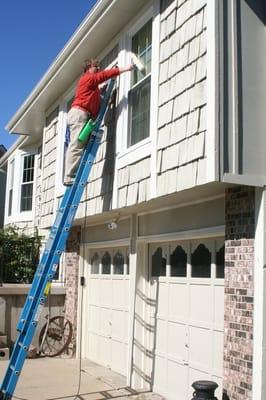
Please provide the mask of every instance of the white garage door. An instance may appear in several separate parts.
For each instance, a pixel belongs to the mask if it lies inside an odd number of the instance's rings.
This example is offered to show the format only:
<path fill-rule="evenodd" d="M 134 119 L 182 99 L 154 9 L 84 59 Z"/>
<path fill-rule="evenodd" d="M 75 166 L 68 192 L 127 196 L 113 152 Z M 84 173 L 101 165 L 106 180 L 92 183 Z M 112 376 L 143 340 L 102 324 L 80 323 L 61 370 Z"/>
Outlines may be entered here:
<path fill-rule="evenodd" d="M 155 244 L 150 246 L 150 295 L 156 305 L 150 313 L 150 322 L 154 327 L 155 334 L 153 338 L 155 351 L 153 370 L 154 383 L 153 390 L 169 399 L 184 400 L 192 398 L 193 391 L 191 384 L 197 380 L 214 380 L 222 387 L 223 364 L 224 288 L 224 242 L 220 240 L 202 240 L 163 244 Z M 222 395 L 217 391 L 218 398 Z"/>
<path fill-rule="evenodd" d="M 90 272 L 87 290 L 88 318 L 85 356 L 91 360 L 96 362 L 113 370 L 124 375 L 127 369 L 128 329 L 129 280 L 128 255 L 128 247 L 119 248 L 90 250 Z"/>

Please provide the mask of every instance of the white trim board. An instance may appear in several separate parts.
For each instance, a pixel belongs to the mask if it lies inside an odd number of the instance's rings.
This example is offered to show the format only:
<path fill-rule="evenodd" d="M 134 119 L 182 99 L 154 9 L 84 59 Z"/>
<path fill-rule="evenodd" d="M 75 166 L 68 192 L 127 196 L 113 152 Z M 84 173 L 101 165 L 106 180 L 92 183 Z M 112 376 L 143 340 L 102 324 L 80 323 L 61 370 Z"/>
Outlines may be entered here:
<path fill-rule="evenodd" d="M 207 181 L 211 181 L 218 180 L 218 141 L 219 121 L 218 117 L 219 113 L 219 83 L 217 77 L 219 73 L 219 59 L 218 55 L 219 47 L 219 37 L 218 24 L 219 20 L 218 16 L 219 0 L 207 1 L 207 67 L 207 108 L 206 112 L 207 118 L 207 132 L 206 137 L 207 175 L 206 177 Z"/>
<path fill-rule="evenodd" d="M 176 240 L 198 239 L 225 236 L 225 228 L 224 224 L 219 226 L 211 227 L 177 232 L 162 234 L 151 235 L 139 236 L 137 238 L 137 242 L 145 242 L 149 243 L 162 242 L 166 242 Z"/>

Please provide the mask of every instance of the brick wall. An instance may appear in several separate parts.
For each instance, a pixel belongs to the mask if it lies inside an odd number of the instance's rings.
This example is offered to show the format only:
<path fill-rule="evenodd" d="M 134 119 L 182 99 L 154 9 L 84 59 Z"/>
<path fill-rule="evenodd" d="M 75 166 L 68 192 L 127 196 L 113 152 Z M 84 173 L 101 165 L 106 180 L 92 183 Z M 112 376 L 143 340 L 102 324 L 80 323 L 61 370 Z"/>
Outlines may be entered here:
<path fill-rule="evenodd" d="M 226 204 L 225 217 L 226 221 L 225 254 L 225 332 L 224 355 L 224 386 L 231 400 L 248 400 L 252 398 L 252 374 L 253 362 L 252 358 L 253 350 L 253 316 L 254 286 L 253 280 L 254 262 L 254 222 L 254 209 L 255 195 L 254 188 L 248 187 L 241 186 L 226 190 Z"/>
<path fill-rule="evenodd" d="M 72 322 L 73 328 L 73 338 L 72 342 L 73 350 L 73 354 L 75 354 L 76 348 L 77 317 L 78 293 L 78 287 L 79 265 L 80 243 L 80 227 L 73 227 L 68 239 L 65 254 L 65 266 L 66 288 L 65 317 Z"/>

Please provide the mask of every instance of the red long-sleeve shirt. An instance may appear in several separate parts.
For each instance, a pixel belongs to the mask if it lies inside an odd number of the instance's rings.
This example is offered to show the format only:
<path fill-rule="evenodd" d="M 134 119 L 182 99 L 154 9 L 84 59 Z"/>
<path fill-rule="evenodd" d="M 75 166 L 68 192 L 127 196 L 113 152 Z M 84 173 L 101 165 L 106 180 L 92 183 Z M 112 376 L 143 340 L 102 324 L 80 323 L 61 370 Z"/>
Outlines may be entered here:
<path fill-rule="evenodd" d="M 113 77 L 118 76 L 120 72 L 119 68 L 113 68 L 93 73 L 85 72 L 81 77 L 78 83 L 74 99 L 72 103 L 72 107 L 80 107 L 86 110 L 95 118 L 99 112 L 100 106 L 100 91 L 98 85 L 104 82 Z"/>

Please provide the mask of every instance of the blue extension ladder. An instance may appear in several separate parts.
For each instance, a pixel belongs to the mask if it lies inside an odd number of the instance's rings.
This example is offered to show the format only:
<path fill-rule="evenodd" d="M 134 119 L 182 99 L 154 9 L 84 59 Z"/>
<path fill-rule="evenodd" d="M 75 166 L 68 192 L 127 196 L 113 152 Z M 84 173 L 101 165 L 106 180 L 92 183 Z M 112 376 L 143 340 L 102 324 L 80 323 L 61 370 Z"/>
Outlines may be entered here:
<path fill-rule="evenodd" d="M 42 310 L 53 278 L 62 253 L 65 247 L 68 236 L 79 204 L 91 170 L 102 136 L 101 124 L 105 114 L 111 94 L 115 84 L 115 79 L 110 79 L 108 84 L 104 98 L 102 102 L 99 114 L 96 120 L 95 129 L 91 136 L 81 159 L 73 185 L 69 186 L 66 190 L 61 202 L 54 224 L 51 229 L 50 234 L 36 272 L 17 326 L 18 334 L 6 373 L 0 388 L 0 400 L 11 400 L 28 351 L 30 345 Z"/>

